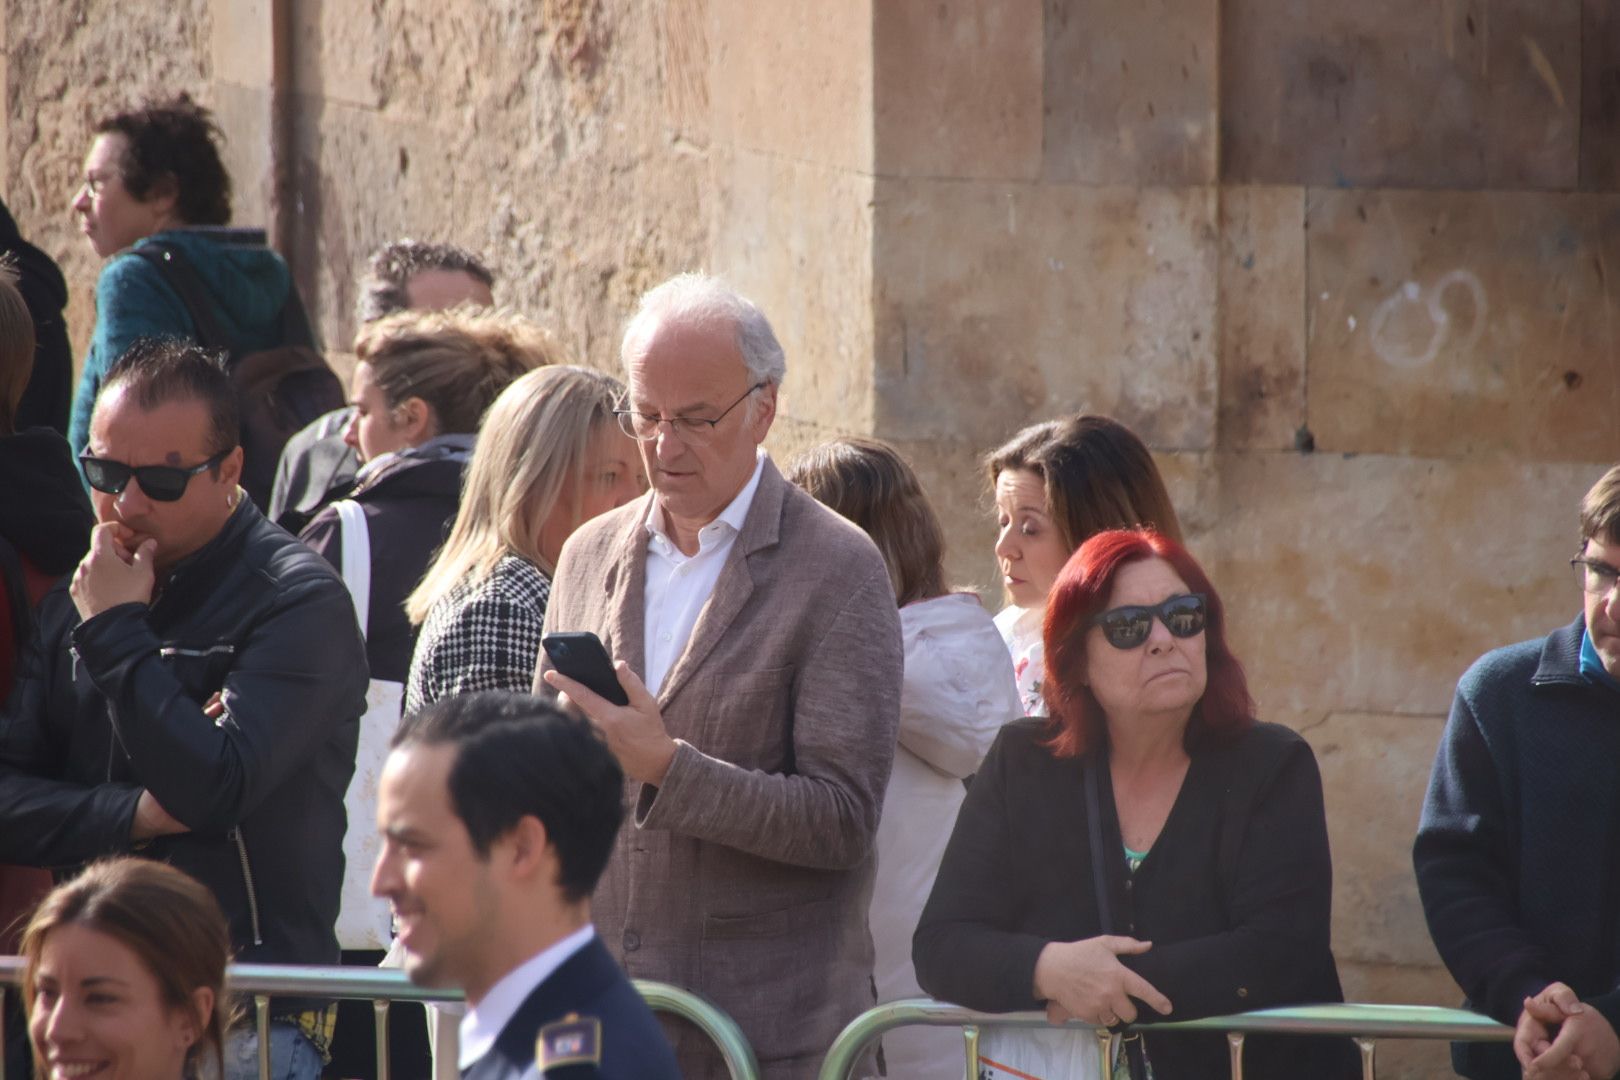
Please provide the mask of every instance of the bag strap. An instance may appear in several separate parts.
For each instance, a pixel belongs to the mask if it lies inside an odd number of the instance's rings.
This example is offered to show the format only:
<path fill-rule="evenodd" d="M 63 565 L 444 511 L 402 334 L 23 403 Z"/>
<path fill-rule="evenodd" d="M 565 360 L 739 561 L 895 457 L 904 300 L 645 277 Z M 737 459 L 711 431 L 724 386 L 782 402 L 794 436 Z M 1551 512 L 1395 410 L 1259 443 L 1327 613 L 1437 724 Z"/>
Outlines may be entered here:
<path fill-rule="evenodd" d="M 1113 914 L 1101 822 L 1102 769 L 1106 767 L 1104 755 L 1099 748 L 1088 755 L 1083 778 L 1086 794 L 1092 877 L 1100 923 L 1104 933 L 1113 935 L 1121 932 Z M 1131 1080 L 1148 1080 L 1148 1071 L 1142 1041 L 1138 1033 L 1124 1037 L 1123 1050 Z"/>
<path fill-rule="evenodd" d="M 19 554 L 9 541 L 0 536 L 0 576 L 3 580 L 5 594 L 11 614 L 14 658 L 20 657 L 31 634 L 33 625 L 32 606 L 27 595 L 24 572 Z"/>
<path fill-rule="evenodd" d="M 176 292 L 192 319 L 199 343 L 207 348 L 229 350 L 234 346 L 214 316 L 212 304 L 202 282 L 177 246 L 158 241 L 135 247 L 132 251 L 157 269 L 166 282 Z"/>
<path fill-rule="evenodd" d="M 339 517 L 341 540 L 341 575 L 351 595 L 362 637 L 367 636 L 368 630 L 371 566 L 369 532 L 362 506 L 353 500 L 341 500 L 333 504 Z"/>

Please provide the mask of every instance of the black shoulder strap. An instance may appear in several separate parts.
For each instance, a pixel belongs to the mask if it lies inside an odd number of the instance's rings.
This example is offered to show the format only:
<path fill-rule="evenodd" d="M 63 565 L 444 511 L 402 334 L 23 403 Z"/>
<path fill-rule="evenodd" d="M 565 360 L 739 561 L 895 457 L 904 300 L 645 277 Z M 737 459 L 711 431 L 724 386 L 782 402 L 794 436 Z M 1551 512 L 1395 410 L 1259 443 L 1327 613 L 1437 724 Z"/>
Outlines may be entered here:
<path fill-rule="evenodd" d="M 32 632 L 32 606 L 27 595 L 24 573 L 20 557 L 13 545 L 0 535 L 0 577 L 3 581 L 5 594 L 11 614 L 14 654 L 19 657 Z"/>
<path fill-rule="evenodd" d="M 233 344 L 223 332 L 213 314 L 212 304 L 203 284 L 177 247 L 159 241 L 132 248 L 133 253 L 143 258 L 157 269 L 164 279 L 179 296 L 194 324 L 199 344 L 211 349 L 232 350 Z"/>
<path fill-rule="evenodd" d="M 1100 797 L 1101 781 L 1100 771 L 1103 766 L 1103 755 L 1099 747 L 1088 752 L 1084 773 L 1084 783 L 1086 791 L 1088 826 L 1093 884 L 1101 929 L 1106 935 L 1120 932 L 1113 918 L 1101 821 Z"/>

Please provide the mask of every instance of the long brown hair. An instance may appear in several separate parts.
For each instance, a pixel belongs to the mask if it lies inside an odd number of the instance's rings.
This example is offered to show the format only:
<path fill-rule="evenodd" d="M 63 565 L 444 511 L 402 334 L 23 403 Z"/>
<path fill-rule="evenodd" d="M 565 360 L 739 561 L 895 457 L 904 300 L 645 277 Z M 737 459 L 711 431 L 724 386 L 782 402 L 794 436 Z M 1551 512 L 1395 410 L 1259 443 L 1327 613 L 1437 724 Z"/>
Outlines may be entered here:
<path fill-rule="evenodd" d="M 0 435 L 11 434 L 15 431 L 17 411 L 34 369 L 36 341 L 34 325 L 23 298 L 17 286 L 18 276 L 15 266 L 9 259 L 0 259 Z"/>
<path fill-rule="evenodd" d="M 1181 526 L 1152 456 L 1139 437 L 1124 425 L 1106 416 L 1083 414 L 1064 420 L 1043 422 L 1026 428 L 984 458 L 992 487 L 1001 472 L 1021 469 L 1042 477 L 1048 512 L 1072 553 L 1096 533 L 1111 529 L 1147 526 L 1181 544 Z"/>
<path fill-rule="evenodd" d="M 873 539 L 887 566 L 899 606 L 944 595 L 949 591 L 944 584 L 944 537 L 937 517 L 913 470 L 893 447 L 874 438 L 846 437 L 825 443 L 797 456 L 789 466 L 787 476 L 816 499 L 862 528 Z"/>
<path fill-rule="evenodd" d="M 194 879 L 166 864 L 142 858 L 122 857 L 93 863 L 78 876 L 54 889 L 41 903 L 24 930 L 20 950 L 25 960 L 23 995 L 26 1009 L 31 1014 L 36 996 L 38 971 L 46 939 L 57 928 L 75 923 L 108 935 L 129 948 L 155 977 L 167 1009 L 195 1010 L 194 991 L 205 986 L 213 991 L 214 1006 L 208 1015 L 196 1015 L 199 1037 L 187 1052 L 186 1075 L 202 1077 L 205 1054 L 212 1056 L 216 1074 L 223 1075 L 223 1039 L 228 1016 L 223 982 L 230 951 L 228 925 L 212 893 Z M 40 1076 L 45 1072 L 35 1050 Z"/>

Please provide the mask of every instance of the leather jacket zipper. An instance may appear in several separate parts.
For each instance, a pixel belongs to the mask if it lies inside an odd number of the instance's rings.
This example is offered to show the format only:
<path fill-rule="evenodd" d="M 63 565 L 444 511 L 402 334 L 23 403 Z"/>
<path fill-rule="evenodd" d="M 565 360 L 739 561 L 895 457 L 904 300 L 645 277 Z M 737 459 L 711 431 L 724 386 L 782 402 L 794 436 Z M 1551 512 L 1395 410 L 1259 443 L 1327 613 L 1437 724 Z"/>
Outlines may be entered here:
<path fill-rule="evenodd" d="M 240 827 L 231 830 L 230 836 L 236 846 L 240 861 L 246 891 L 254 945 L 263 945 L 257 900 L 253 876 L 245 843 Z"/>

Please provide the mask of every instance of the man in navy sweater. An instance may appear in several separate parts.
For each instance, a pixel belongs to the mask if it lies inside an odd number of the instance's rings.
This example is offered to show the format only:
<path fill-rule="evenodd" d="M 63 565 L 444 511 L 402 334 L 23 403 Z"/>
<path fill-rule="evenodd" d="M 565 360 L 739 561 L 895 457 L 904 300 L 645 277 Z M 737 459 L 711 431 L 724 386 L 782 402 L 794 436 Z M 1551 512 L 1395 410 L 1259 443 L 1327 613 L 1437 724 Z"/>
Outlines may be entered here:
<path fill-rule="evenodd" d="M 1462 678 L 1435 761 L 1414 848 L 1414 865 L 1430 932 L 1443 959 L 1475 1009 L 1516 1028 L 1514 1044 L 1455 1044 L 1452 1058 L 1459 1074 L 1478 1080 L 1501 1078 L 1614 1077 L 1620 1068 L 1620 793 L 1620 466 L 1614 467 L 1588 492 L 1581 506 L 1581 549 L 1572 562 L 1584 596 L 1584 612 L 1572 624 L 1538 639 L 1496 650 L 1479 659 Z"/>

